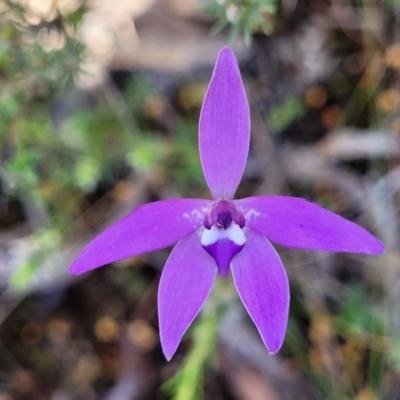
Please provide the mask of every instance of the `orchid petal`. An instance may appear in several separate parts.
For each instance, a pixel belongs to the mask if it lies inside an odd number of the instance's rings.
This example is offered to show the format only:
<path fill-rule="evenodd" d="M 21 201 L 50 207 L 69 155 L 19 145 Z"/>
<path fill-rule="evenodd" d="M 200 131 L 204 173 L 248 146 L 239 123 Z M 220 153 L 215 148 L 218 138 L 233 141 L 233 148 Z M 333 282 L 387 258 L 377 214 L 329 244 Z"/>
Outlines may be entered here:
<path fill-rule="evenodd" d="M 214 259 L 218 267 L 221 276 L 224 280 L 228 275 L 230 262 L 235 255 L 243 248 L 246 239 L 244 234 L 240 227 L 236 223 L 232 223 L 230 227 L 226 229 L 221 229 L 215 226 L 210 229 L 204 229 L 201 238 L 201 243 L 203 247 Z"/>
<path fill-rule="evenodd" d="M 270 353 L 277 353 L 282 345 L 286 331 L 288 316 L 290 295 L 288 278 L 278 254 L 268 240 L 255 232 L 246 230 L 247 241 L 242 251 L 237 254 L 232 260 L 231 265 L 232 276 L 239 295 L 245 307 L 256 326 L 266 347 Z"/>
<path fill-rule="evenodd" d="M 214 260 L 201 246 L 200 239 L 197 231 L 181 240 L 173 250 L 167 261 L 162 274 L 159 286 L 158 297 L 159 321 L 161 343 L 165 357 L 170 360 L 176 351 L 177 348 L 183 335 L 198 313 L 208 296 L 210 292 L 214 282 L 217 270 Z"/>
<path fill-rule="evenodd" d="M 206 251 L 213 257 L 218 267 L 221 276 L 224 280 L 228 276 L 230 263 L 232 259 L 237 253 L 241 251 L 244 245 L 239 246 L 231 240 L 227 239 L 222 239 L 212 244 L 207 246 L 203 246 Z"/>
<path fill-rule="evenodd" d="M 78 275 L 103 265 L 129 257 L 170 246 L 186 235 L 196 230 L 203 222 L 206 209 L 213 203 L 209 200 L 191 199 L 176 199 L 149 203 L 138 207 L 130 214 L 107 229 L 87 245 L 72 265 L 69 272 Z"/>
<path fill-rule="evenodd" d="M 270 196 L 266 197 L 251 197 L 234 202 L 242 209 L 248 227 L 281 245 L 293 248 L 315 249 L 339 252 L 345 252 L 371 254 L 381 254 L 384 250 L 384 244 L 363 228 L 354 223 L 349 221 L 338 215 L 322 208 L 318 205 L 299 198 L 284 196 Z"/>
<path fill-rule="evenodd" d="M 202 167 L 206 181 L 214 199 L 232 199 L 241 179 L 247 159 L 250 139 L 250 115 L 248 102 L 235 56 L 229 47 L 224 47 L 219 54 L 209 86 L 202 107 L 199 124 L 199 148 Z"/>

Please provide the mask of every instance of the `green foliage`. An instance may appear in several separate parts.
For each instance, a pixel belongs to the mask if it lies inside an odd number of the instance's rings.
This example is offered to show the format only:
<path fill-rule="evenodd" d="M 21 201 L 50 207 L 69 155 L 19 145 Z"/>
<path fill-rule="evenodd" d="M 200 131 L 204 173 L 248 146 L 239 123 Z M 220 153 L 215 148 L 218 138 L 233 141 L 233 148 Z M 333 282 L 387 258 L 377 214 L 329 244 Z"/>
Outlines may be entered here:
<path fill-rule="evenodd" d="M 357 342 L 363 347 L 373 343 L 370 349 L 368 359 L 368 384 L 372 389 L 379 390 L 381 383 L 381 376 L 383 372 L 384 354 L 385 347 L 384 342 L 386 340 L 384 336 L 385 332 L 385 320 L 387 317 L 382 304 L 379 304 L 374 298 L 371 302 L 371 298 L 363 287 L 353 287 L 348 292 L 348 296 L 342 304 L 336 319 L 336 325 L 339 332 L 345 337 Z"/>
<path fill-rule="evenodd" d="M 43 265 L 52 253 L 53 254 L 58 250 L 62 239 L 61 235 L 57 230 L 50 228 L 46 229 L 38 229 L 30 238 L 30 242 L 25 244 L 25 251 L 29 252 L 28 256 L 25 260 L 21 262 L 13 272 L 10 283 L 13 289 L 19 291 L 24 291 L 29 285 L 32 279 L 37 272 Z"/>
<path fill-rule="evenodd" d="M 354 287 L 348 291 L 348 296 L 342 304 L 339 313 L 337 320 L 337 325 L 342 329 L 355 334 L 363 335 L 369 332 L 378 335 L 382 334 L 384 331 L 384 324 L 383 320 L 384 316 L 380 307 L 371 309 L 370 307 L 364 307 L 371 302 L 364 287 Z"/>
<path fill-rule="evenodd" d="M 288 99 L 282 103 L 277 105 L 272 108 L 267 118 L 267 122 L 270 128 L 275 131 L 278 132 L 282 131 L 294 121 L 304 115 L 306 108 L 303 99 L 298 97 L 294 97 Z"/>
<path fill-rule="evenodd" d="M 191 348 L 178 372 L 168 381 L 163 386 L 163 390 L 170 395 L 172 400 L 199 400 L 203 398 L 202 393 L 202 389 L 204 374 L 206 369 L 209 364 L 214 352 L 217 327 L 217 313 L 214 308 L 206 307 L 198 320 L 192 330 L 192 344 Z"/>
<path fill-rule="evenodd" d="M 46 237 L 59 238 L 70 230 L 72 223 L 79 215 L 87 201 L 86 196 L 95 190 L 101 182 L 115 180 L 115 171 L 130 168 L 138 172 L 156 168 L 171 180 L 179 182 L 183 189 L 200 182 L 201 171 L 197 151 L 196 127 L 190 120 L 178 124 L 177 135 L 173 139 L 162 137 L 153 127 L 154 120 L 146 113 L 146 100 L 155 95 L 146 78 L 140 75 L 131 80 L 122 94 L 111 85 L 106 85 L 96 93 L 94 103 L 89 108 L 89 101 L 72 85 L 82 71 L 81 67 L 86 55 L 84 47 L 77 38 L 77 27 L 85 14 L 82 7 L 65 16 L 59 9 L 48 19 L 30 24 L 27 10 L 19 3 L 9 1 L 2 14 L 5 22 L 0 27 L 0 139 L 2 146 L 0 176 L 7 195 L 22 202 L 29 220 L 33 215 L 34 221 L 28 221 L 35 230 L 31 238 L 32 248 L 28 255 L 15 270 L 10 282 L 14 289 L 23 290 L 45 263 L 45 258 L 61 247 L 61 240 L 51 240 L 46 244 L 41 238 Z M 61 108 L 62 117 L 52 122 L 51 115 L 52 108 L 56 114 Z M 61 105 L 53 101 L 60 96 L 63 100 Z"/>
<path fill-rule="evenodd" d="M 183 194 L 189 195 L 198 187 L 205 188 L 205 183 L 200 162 L 197 144 L 197 122 L 187 119 L 182 121 L 177 127 L 176 136 L 172 145 L 170 144 L 166 150 L 165 157 L 163 161 L 166 171 L 173 181 L 179 184 Z"/>
<path fill-rule="evenodd" d="M 25 102 L 38 97 L 47 98 L 72 83 L 75 76 L 80 70 L 80 65 L 84 57 L 84 47 L 76 37 L 76 17 L 75 13 L 65 16 L 56 13 L 50 21 L 43 21 L 38 24 L 29 23 L 29 12 L 23 7 L 17 3 L 9 1 L 3 12 L 0 16 L 7 22 L 0 27 L 0 77 L 4 86 L 10 91 L 23 92 Z"/>
<path fill-rule="evenodd" d="M 230 41 L 233 42 L 239 34 L 243 34 L 247 46 L 251 45 L 252 41 L 252 34 L 259 32 L 267 34 L 271 34 L 273 30 L 273 25 L 271 19 L 277 8 L 277 0 L 215 0 L 205 9 L 216 17 L 217 21 L 214 27 L 214 32 L 217 33 L 229 26 L 230 28 Z"/>
<path fill-rule="evenodd" d="M 115 181 L 115 171 L 120 169 L 141 172 L 153 169 L 183 195 L 189 197 L 205 189 L 197 147 L 197 119 L 175 116 L 173 129 L 160 129 L 161 122 L 146 111 L 146 101 L 157 95 L 161 103 L 166 100 L 153 91 L 145 77 L 137 75 L 122 94 L 109 84 L 97 93 L 90 106 L 79 102 L 81 93 L 74 93 L 74 82 L 81 72 L 87 51 L 77 38 L 77 29 L 86 11 L 82 6 L 66 15 L 57 10 L 51 19 L 32 24 L 21 2 L 7 1 L 1 16 L 0 37 L 0 177 L 4 194 L 21 202 L 29 220 L 29 208 L 41 217 L 36 221 L 27 221 L 33 232 L 23 244 L 21 261 L 14 270 L 10 282 L 14 289 L 25 290 L 38 274 L 50 256 L 59 253 L 64 243 L 64 237 L 101 183 Z M 361 355 L 366 364 L 367 386 L 379 392 L 386 355 L 396 371 L 400 373 L 400 342 L 398 338 L 385 338 L 385 308 L 378 298 L 371 298 L 364 288 L 350 286 L 342 303 L 329 317 L 331 334 L 336 343 L 338 336 L 344 344 L 360 344 L 357 355 Z M 190 349 L 178 372 L 163 388 L 176 400 L 202 398 L 203 377 L 212 361 L 217 327 L 217 312 L 209 306 L 186 336 L 192 340 Z M 312 382 L 327 398 L 340 399 L 354 398 L 353 388 L 336 388 L 327 370 L 313 364 L 312 346 L 305 332 L 316 318 L 300 300 L 301 295 L 292 293 L 291 317 L 285 343 L 286 349 Z M 277 4 L 276 0 L 215 0 L 207 9 L 217 18 L 216 31 L 229 27 L 232 40 L 242 33 L 248 45 L 253 35 L 258 32 L 271 33 Z M 351 95 L 347 94 L 353 78 L 339 76 L 328 87 L 334 98 L 347 98 L 343 113 L 346 123 L 356 124 L 366 106 L 370 106 L 380 89 L 378 84 L 372 88 L 355 85 Z M 303 97 L 290 98 L 272 108 L 266 121 L 274 131 L 280 132 L 307 112 Z M 50 119 L 55 97 L 67 94 L 72 94 L 72 107 L 57 124 Z M 210 304 L 220 306 L 224 296 L 233 293 L 226 301 L 230 305 L 238 298 L 229 281 L 217 282 L 218 300 L 211 299 Z M 135 281 L 134 295 L 146 293 L 148 282 L 138 277 Z M 133 276 L 126 269 L 122 274 Z M 197 118 L 198 104 L 194 103 Z M 341 352 L 338 344 L 334 351 Z"/>

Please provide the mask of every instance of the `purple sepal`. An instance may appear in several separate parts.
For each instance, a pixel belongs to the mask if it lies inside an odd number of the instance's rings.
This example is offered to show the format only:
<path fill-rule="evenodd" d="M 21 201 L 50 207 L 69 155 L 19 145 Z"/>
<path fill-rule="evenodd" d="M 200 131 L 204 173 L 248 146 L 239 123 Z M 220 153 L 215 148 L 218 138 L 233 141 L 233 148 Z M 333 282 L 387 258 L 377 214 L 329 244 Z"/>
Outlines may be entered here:
<path fill-rule="evenodd" d="M 201 246 L 199 237 L 197 231 L 181 240 L 172 251 L 163 270 L 159 286 L 158 299 L 159 322 L 161 343 L 164 354 L 167 360 L 171 359 L 177 348 L 183 335 L 198 313 L 208 296 L 210 292 L 214 282 L 217 270 L 215 263 L 211 256 Z"/>
<path fill-rule="evenodd" d="M 206 181 L 214 199 L 232 199 L 242 177 L 248 154 L 250 139 L 250 111 L 239 68 L 234 54 L 229 47 L 224 47 L 219 54 L 209 86 L 202 106 L 199 123 L 199 148 L 201 163 Z"/>
<path fill-rule="evenodd" d="M 293 248 L 315 249 L 338 252 L 362 253 L 371 255 L 383 253 L 384 249 L 384 244 L 363 228 L 356 224 L 347 220 L 340 216 L 304 199 L 286 196 L 266 196 L 264 197 L 251 197 L 235 201 L 235 204 L 241 208 L 246 220 L 246 226 L 275 242 L 281 245 Z"/>
<path fill-rule="evenodd" d="M 231 240 L 226 238 L 227 239 L 221 239 L 212 244 L 203 247 L 214 259 L 217 265 L 219 270 L 220 276 L 224 279 L 228 276 L 230 263 L 233 257 L 243 249 L 244 245 L 238 245 Z"/>
<path fill-rule="evenodd" d="M 282 346 L 287 326 L 290 295 L 288 279 L 280 258 L 276 251 L 266 238 L 250 230 L 246 232 L 247 240 L 243 250 L 232 259 L 231 268 L 233 279 L 240 297 L 245 307 L 256 326 L 266 347 L 270 353 L 277 353 Z"/>
<path fill-rule="evenodd" d="M 107 229 L 99 235 L 86 246 L 69 269 L 70 273 L 78 275 L 106 264 L 126 258 L 170 246 L 183 237 L 199 228 L 203 223 L 206 210 L 213 203 L 209 200 L 197 199 L 175 199 L 149 203 L 138 207 L 130 214 Z"/>

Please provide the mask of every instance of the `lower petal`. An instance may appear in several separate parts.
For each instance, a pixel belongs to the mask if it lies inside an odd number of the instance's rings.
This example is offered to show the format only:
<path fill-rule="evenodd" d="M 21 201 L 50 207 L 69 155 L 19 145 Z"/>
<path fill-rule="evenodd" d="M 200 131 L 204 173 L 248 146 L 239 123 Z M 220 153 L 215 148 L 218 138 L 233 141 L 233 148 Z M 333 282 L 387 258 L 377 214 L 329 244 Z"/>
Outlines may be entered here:
<path fill-rule="evenodd" d="M 160 334 L 162 348 L 166 358 L 170 360 L 176 351 L 182 337 L 202 307 L 210 292 L 214 282 L 217 270 L 214 260 L 203 248 L 200 242 L 200 238 L 197 232 L 195 232 L 180 241 L 173 250 L 167 261 L 162 274 L 159 286 L 158 299 L 158 303 Z"/>
<path fill-rule="evenodd" d="M 241 251 L 244 245 L 238 245 L 234 242 L 229 239 L 220 239 L 214 243 L 203 247 L 214 259 L 216 263 L 221 276 L 223 279 L 227 278 L 229 271 L 229 267 L 232 259 L 237 253 Z"/>
<path fill-rule="evenodd" d="M 210 229 L 204 229 L 201 238 L 201 243 L 203 247 L 214 259 L 220 272 L 221 277 L 224 279 L 228 276 L 230 262 L 235 255 L 242 250 L 246 239 L 241 228 L 236 223 L 232 223 L 230 227 L 223 229 L 214 226 Z"/>
<path fill-rule="evenodd" d="M 242 251 L 235 256 L 231 263 L 232 276 L 239 295 L 245 307 L 256 326 L 266 347 L 270 353 L 276 353 L 282 346 L 287 326 L 290 295 L 288 279 L 279 255 L 267 239 L 249 229 L 246 234 L 248 240 Z"/>

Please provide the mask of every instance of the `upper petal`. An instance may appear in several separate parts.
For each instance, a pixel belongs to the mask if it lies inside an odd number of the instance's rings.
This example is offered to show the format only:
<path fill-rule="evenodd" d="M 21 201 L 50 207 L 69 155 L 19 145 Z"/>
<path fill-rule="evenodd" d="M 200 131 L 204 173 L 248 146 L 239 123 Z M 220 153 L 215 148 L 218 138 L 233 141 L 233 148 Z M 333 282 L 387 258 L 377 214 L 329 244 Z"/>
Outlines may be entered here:
<path fill-rule="evenodd" d="M 161 344 L 166 357 L 169 361 L 175 352 L 183 335 L 198 313 L 209 294 L 216 276 L 217 268 L 213 259 L 201 246 L 198 231 L 181 240 L 173 250 L 167 261 L 162 274 L 159 286 L 158 299 L 159 320 Z"/>
<path fill-rule="evenodd" d="M 243 210 L 247 226 L 275 242 L 288 247 L 326 250 L 330 251 L 372 254 L 381 254 L 384 250 L 384 244 L 363 228 L 354 223 L 349 221 L 338 215 L 322 208 L 318 205 L 299 198 L 284 196 L 269 196 L 265 197 L 251 197 L 234 202 Z"/>
<path fill-rule="evenodd" d="M 269 241 L 257 233 L 247 230 L 246 234 L 248 238 L 243 250 L 234 257 L 231 263 L 231 271 L 236 288 L 243 303 L 259 332 L 265 345 L 270 353 L 276 353 L 281 348 L 286 331 L 288 316 L 290 295 L 288 279 L 279 256 Z"/>
<path fill-rule="evenodd" d="M 154 202 L 142 205 L 137 208 L 130 214 L 104 231 L 86 246 L 72 265 L 68 271 L 73 274 L 80 274 L 109 263 L 150 251 L 163 248 L 173 244 L 184 236 L 197 229 L 203 222 L 206 209 L 213 203 L 209 200 L 195 199 L 177 199 Z"/>
<path fill-rule="evenodd" d="M 241 179 L 248 155 L 250 136 L 250 117 L 249 106 L 236 59 L 230 47 L 224 47 L 219 54 L 209 86 L 202 107 L 199 124 L 199 145 L 200 157 L 205 178 L 214 199 L 232 199 Z"/>

